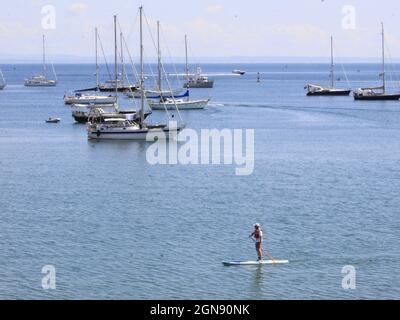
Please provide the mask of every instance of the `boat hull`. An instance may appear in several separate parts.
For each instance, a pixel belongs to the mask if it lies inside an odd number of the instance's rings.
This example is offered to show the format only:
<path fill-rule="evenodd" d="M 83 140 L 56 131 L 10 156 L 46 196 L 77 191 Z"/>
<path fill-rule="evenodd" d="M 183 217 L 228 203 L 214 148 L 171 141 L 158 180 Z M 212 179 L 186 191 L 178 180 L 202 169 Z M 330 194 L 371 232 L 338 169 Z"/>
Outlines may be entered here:
<path fill-rule="evenodd" d="M 382 94 L 380 95 L 362 96 L 358 95 L 354 95 L 354 100 L 359 101 L 396 101 L 400 100 L 400 94 Z"/>
<path fill-rule="evenodd" d="M 57 119 L 59 118 L 55 119 L 50 119 L 45 121 L 46 123 L 51 124 L 57 124 L 61 122 L 61 119 Z"/>
<path fill-rule="evenodd" d="M 149 102 L 149 106 L 150 106 L 152 110 L 175 110 L 177 107 L 180 111 L 187 110 L 201 110 L 205 109 L 209 102 L 209 100 L 200 100 L 198 101 L 192 101 L 174 104 L 172 103 L 165 104 L 161 103 L 155 103 Z"/>
<path fill-rule="evenodd" d="M 137 89 L 137 87 L 135 86 L 124 86 L 122 87 L 118 87 L 117 91 L 119 92 L 123 92 L 136 91 Z M 99 91 L 102 92 L 114 92 L 116 91 L 115 87 L 99 87 Z"/>
<path fill-rule="evenodd" d="M 349 96 L 351 92 L 351 90 L 326 90 L 328 91 L 314 92 L 309 92 L 308 91 L 307 96 Z"/>
<path fill-rule="evenodd" d="M 210 89 L 214 87 L 214 81 L 208 81 L 210 82 L 200 83 L 186 83 L 184 84 L 184 88 L 189 88 L 206 89 Z"/>
<path fill-rule="evenodd" d="M 111 132 L 103 131 L 99 132 L 88 129 L 88 138 L 91 140 L 122 140 L 141 141 L 145 141 L 153 135 L 151 141 L 157 141 L 157 135 L 162 133 L 166 139 L 169 139 L 170 135 L 177 135 L 182 129 L 176 129 L 172 130 L 165 128 L 156 129 L 147 129 L 141 130 L 123 131 L 117 132 L 115 131 Z"/>
<path fill-rule="evenodd" d="M 67 96 L 64 100 L 65 104 L 68 105 L 79 104 L 96 105 L 113 104 L 117 102 L 117 98 L 115 97 L 109 97 L 98 99 L 83 99 L 68 97 Z"/>
<path fill-rule="evenodd" d="M 188 90 L 184 93 L 181 92 L 183 91 L 177 91 L 171 94 L 170 92 L 168 92 L 162 93 L 161 95 L 157 92 L 146 92 L 146 99 L 161 99 L 161 98 L 165 99 L 180 98 L 189 97 L 190 94 Z M 137 94 L 133 94 L 129 92 L 129 93 L 126 94 L 128 98 L 142 99 L 141 98 L 141 94 L 139 91 Z"/>
<path fill-rule="evenodd" d="M 86 124 L 88 121 L 89 116 L 88 113 L 84 112 L 76 112 L 72 114 L 72 116 L 75 121 L 76 122 L 80 124 Z M 136 121 L 139 119 L 140 115 L 137 113 L 129 112 L 131 113 L 126 112 L 126 113 L 122 111 L 123 112 L 119 112 L 119 115 L 132 114 L 134 114 L 135 115 L 133 119 L 131 120 Z M 148 119 L 147 118 L 150 114 L 151 116 L 151 112 L 146 112 L 144 116 L 144 119 Z"/>
<path fill-rule="evenodd" d="M 29 83 L 25 83 L 24 86 L 27 87 L 56 87 L 57 85 L 57 83 L 31 83 L 33 84 Z"/>

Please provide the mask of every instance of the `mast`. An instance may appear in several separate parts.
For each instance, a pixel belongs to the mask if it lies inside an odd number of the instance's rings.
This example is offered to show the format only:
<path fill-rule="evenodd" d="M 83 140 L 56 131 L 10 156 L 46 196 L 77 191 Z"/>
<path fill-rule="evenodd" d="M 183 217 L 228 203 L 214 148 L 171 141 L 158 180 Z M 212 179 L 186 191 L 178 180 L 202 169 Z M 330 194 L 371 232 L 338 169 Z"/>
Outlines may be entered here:
<path fill-rule="evenodd" d="M 118 94 L 118 58 L 117 35 L 117 17 L 118 16 L 114 15 L 114 33 L 115 51 L 115 71 L 114 69 L 115 75 L 115 91 L 116 97 Z"/>
<path fill-rule="evenodd" d="M 386 87 L 385 62 L 385 38 L 384 25 L 382 21 L 382 70 L 383 88 L 383 93 L 387 92 L 386 91 Z"/>
<path fill-rule="evenodd" d="M 185 72 L 186 72 L 187 81 L 189 81 L 189 75 L 188 60 L 188 50 L 187 35 L 185 35 L 185 51 L 186 61 L 186 65 L 185 69 L 186 68 Z"/>
<path fill-rule="evenodd" d="M 331 36 L 331 88 L 334 88 L 334 57 L 333 40 L 333 36 Z"/>
<path fill-rule="evenodd" d="M 96 74 L 96 87 L 98 90 L 99 86 L 99 73 L 98 56 L 98 29 L 96 26 L 95 31 L 95 52 Z"/>
<path fill-rule="evenodd" d="M 143 42 L 143 8 L 142 6 L 139 8 L 140 12 L 140 61 L 141 69 L 140 84 L 141 100 L 140 121 L 140 125 L 143 126 L 144 120 L 144 104 L 145 100 L 144 81 L 144 64 L 143 57 L 144 53 Z"/>
<path fill-rule="evenodd" d="M 43 35 L 43 76 L 46 77 L 46 59 L 45 44 L 45 35 Z"/>
<path fill-rule="evenodd" d="M 120 35 L 121 47 L 121 71 L 122 79 L 121 83 L 123 84 L 125 79 L 125 70 L 124 61 L 123 44 L 123 34 L 121 31 Z"/>
<path fill-rule="evenodd" d="M 161 94 L 162 92 L 162 72 L 161 57 L 160 38 L 160 23 L 161 22 L 157 21 L 157 33 L 158 51 L 158 87 Z"/>

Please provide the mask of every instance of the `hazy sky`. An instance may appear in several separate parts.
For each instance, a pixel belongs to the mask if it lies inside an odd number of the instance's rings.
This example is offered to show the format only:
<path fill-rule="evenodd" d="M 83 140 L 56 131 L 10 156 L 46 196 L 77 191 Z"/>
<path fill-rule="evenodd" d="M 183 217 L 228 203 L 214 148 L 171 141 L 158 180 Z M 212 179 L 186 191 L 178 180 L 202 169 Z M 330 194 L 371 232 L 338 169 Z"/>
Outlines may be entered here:
<path fill-rule="evenodd" d="M 184 33 L 189 34 L 191 53 L 199 59 L 203 57 L 229 57 L 233 56 L 264 57 L 328 57 L 330 53 L 329 45 L 330 35 L 334 35 L 336 52 L 339 57 L 380 57 L 380 21 L 384 22 L 387 35 L 388 54 L 394 57 L 400 57 L 400 32 L 399 25 L 400 5 L 398 0 L 382 0 L 378 1 L 366 0 L 242 0 L 144 0 L 140 1 L 130 0 L 1 0 L 0 21 L 0 61 L 22 56 L 36 56 L 41 54 L 41 34 L 47 34 L 49 56 L 54 58 L 61 55 L 84 57 L 93 55 L 94 38 L 93 33 L 94 26 L 98 25 L 108 55 L 112 53 L 112 15 L 118 14 L 120 22 L 128 39 L 132 51 L 137 53 L 137 14 L 139 5 L 143 4 L 146 15 L 153 28 L 155 20 L 160 20 L 163 27 L 163 36 L 166 40 L 172 56 L 184 56 Z M 42 8 L 47 5 L 54 6 L 56 14 L 56 28 L 52 30 L 42 30 Z M 148 55 L 153 57 L 156 53 L 147 35 L 146 46 Z"/>

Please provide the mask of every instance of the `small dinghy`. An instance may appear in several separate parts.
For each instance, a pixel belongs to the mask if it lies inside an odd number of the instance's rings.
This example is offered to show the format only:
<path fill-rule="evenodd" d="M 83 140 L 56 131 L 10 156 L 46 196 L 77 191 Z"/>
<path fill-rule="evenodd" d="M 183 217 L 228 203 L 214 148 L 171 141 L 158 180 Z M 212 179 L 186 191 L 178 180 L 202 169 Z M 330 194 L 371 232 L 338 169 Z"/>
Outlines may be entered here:
<path fill-rule="evenodd" d="M 61 119 L 59 118 L 54 118 L 50 117 L 50 118 L 46 120 L 46 123 L 57 123 L 61 122 Z"/>

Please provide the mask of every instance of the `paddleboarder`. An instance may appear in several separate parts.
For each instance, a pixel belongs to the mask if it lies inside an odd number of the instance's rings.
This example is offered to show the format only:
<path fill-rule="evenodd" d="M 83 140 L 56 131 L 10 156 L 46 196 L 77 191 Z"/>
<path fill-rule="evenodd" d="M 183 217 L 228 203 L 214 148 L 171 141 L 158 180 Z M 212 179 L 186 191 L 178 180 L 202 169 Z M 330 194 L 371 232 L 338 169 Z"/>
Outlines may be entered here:
<path fill-rule="evenodd" d="M 258 223 L 254 225 L 254 230 L 250 236 L 250 238 L 251 238 L 255 241 L 257 254 L 258 256 L 258 261 L 262 261 L 263 259 L 263 251 L 262 247 L 263 239 L 263 232 L 259 223 Z"/>

